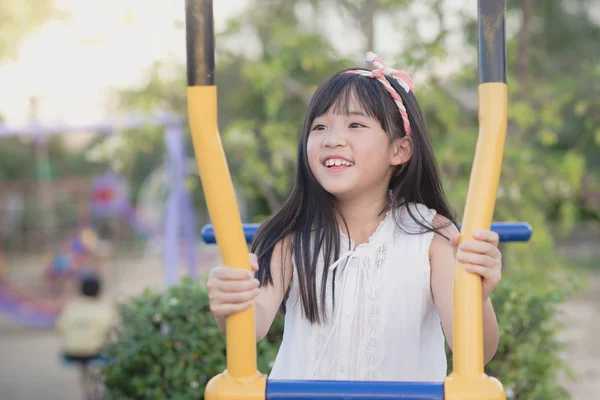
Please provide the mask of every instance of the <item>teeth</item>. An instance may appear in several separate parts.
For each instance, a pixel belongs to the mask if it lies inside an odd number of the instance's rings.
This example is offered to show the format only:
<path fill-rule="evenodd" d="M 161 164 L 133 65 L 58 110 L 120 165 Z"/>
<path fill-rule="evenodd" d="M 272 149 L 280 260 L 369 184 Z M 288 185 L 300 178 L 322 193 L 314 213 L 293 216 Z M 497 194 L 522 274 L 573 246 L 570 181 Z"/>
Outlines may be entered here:
<path fill-rule="evenodd" d="M 351 166 L 355 163 L 341 159 L 329 159 L 325 161 L 325 166 L 330 167 L 335 165 L 336 166 L 344 165 Z"/>

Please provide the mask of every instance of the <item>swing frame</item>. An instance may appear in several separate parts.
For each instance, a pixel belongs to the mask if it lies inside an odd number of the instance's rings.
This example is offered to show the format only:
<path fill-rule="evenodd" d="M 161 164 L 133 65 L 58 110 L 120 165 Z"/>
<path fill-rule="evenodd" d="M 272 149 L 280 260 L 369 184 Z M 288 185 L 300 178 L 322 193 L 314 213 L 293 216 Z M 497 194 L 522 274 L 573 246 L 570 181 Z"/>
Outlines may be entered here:
<path fill-rule="evenodd" d="M 484 372 L 481 277 L 465 271 L 462 263 L 456 262 L 454 278 L 454 361 L 452 373 L 442 382 L 424 383 L 394 382 L 294 381 L 272 381 L 257 370 L 254 306 L 228 317 L 226 323 L 227 366 L 225 371 L 211 379 L 206 387 L 205 396 L 207 400 L 308 398 L 312 399 L 359 398 L 437 399 L 456 400 L 506 400 L 503 386 L 496 378 L 487 376 Z M 225 265 L 251 271 L 245 234 L 235 197 L 230 173 L 218 130 L 217 117 L 217 88 L 215 82 L 213 0 L 186 0 L 187 87 L 189 124 L 202 185 L 217 244 Z M 461 242 L 473 240 L 473 231 L 490 229 L 502 165 L 507 121 L 507 99 L 505 21 L 506 0 L 478 0 L 479 74 L 478 94 L 479 129 L 461 231 Z"/>

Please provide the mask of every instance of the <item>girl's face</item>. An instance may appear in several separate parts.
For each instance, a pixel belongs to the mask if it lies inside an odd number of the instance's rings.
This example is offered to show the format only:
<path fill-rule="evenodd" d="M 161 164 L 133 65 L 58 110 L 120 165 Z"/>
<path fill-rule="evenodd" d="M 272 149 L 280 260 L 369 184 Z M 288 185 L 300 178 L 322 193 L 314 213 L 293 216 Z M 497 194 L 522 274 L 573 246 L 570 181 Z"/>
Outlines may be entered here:
<path fill-rule="evenodd" d="M 379 121 L 364 112 L 359 102 L 353 99 L 348 105 L 348 111 L 345 116 L 332 111 L 333 107 L 325 114 L 315 118 L 310 128 L 307 143 L 307 152 L 310 168 L 315 177 L 325 190 L 339 199 L 356 197 L 367 193 L 374 196 L 385 195 L 394 167 L 408 161 L 410 154 L 410 139 L 407 137 L 390 142 L 389 135 L 383 130 Z"/>

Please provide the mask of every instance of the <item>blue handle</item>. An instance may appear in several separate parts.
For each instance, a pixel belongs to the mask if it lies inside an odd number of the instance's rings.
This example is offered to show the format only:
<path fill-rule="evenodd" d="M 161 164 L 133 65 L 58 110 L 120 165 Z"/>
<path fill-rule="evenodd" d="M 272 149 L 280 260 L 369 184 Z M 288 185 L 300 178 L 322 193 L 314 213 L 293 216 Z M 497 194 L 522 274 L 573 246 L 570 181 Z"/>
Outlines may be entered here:
<path fill-rule="evenodd" d="M 499 222 L 497 223 L 492 223 L 491 230 L 498 233 L 501 242 L 526 242 L 530 240 L 532 233 L 532 227 L 528 223 L 524 222 Z M 459 226 L 460 229 L 460 223 Z"/>
<path fill-rule="evenodd" d="M 507 223 L 501 222 L 491 224 L 491 230 L 498 233 L 501 242 L 528 242 L 532 234 L 532 228 L 528 223 L 522 222 Z M 216 238 L 212 225 L 205 225 L 202 230 L 201 233 L 203 241 L 208 244 L 216 244 Z M 243 230 L 247 243 L 251 243 L 260 224 L 243 224 Z"/>
<path fill-rule="evenodd" d="M 216 244 L 216 238 L 214 230 L 212 225 L 208 224 L 203 227 L 201 233 L 202 238 L 205 243 L 210 244 Z M 258 228 L 261 224 L 243 224 L 243 230 L 245 237 L 247 243 L 251 243 Z"/>
<path fill-rule="evenodd" d="M 365 399 L 430 400 L 444 400 L 444 390 L 443 383 L 381 382 L 339 381 L 301 381 L 267 380 L 266 400 L 343 400 Z"/>

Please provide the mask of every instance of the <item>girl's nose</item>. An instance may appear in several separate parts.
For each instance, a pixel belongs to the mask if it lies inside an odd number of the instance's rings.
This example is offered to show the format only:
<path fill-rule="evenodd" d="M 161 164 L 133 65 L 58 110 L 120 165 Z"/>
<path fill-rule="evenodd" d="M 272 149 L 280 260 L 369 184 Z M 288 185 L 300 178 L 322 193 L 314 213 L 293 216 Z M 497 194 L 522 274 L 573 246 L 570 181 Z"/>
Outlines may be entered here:
<path fill-rule="evenodd" d="M 323 144 L 324 147 L 328 147 L 332 148 L 337 147 L 342 147 L 347 144 L 345 136 L 338 130 L 340 129 L 336 129 L 330 128 L 325 136 Z"/>

